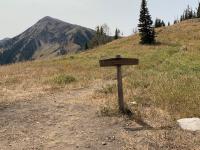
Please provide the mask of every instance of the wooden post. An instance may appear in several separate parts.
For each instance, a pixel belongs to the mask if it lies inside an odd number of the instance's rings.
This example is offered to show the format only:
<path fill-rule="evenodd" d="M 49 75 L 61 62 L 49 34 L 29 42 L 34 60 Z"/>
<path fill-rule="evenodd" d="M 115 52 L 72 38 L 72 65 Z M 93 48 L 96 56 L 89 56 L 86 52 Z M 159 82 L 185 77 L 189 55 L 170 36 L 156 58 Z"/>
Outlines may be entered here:
<path fill-rule="evenodd" d="M 113 66 L 117 67 L 117 73 L 118 89 L 118 99 L 119 109 L 121 113 L 126 113 L 125 110 L 124 102 L 123 91 L 122 74 L 122 73 L 121 69 L 122 65 L 138 65 L 139 61 L 138 59 L 132 58 L 121 58 L 121 56 L 119 55 L 117 55 L 116 58 L 114 58 L 102 60 L 99 61 L 101 67 L 109 67 Z"/>
<path fill-rule="evenodd" d="M 117 74 L 118 88 L 118 99 L 119 109 L 121 113 L 125 113 L 124 100 L 123 91 L 123 87 L 122 76 L 121 65 L 117 65 Z M 121 58 L 121 56 L 119 55 L 117 55 L 116 58 Z"/>

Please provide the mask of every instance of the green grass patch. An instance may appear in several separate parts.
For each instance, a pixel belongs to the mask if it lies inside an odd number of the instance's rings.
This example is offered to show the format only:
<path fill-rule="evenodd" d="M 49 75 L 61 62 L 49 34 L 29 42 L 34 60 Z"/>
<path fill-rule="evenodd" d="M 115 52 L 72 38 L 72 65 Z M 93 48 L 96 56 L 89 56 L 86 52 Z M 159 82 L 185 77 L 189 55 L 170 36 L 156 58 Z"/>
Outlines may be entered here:
<path fill-rule="evenodd" d="M 76 81 L 76 78 L 70 75 L 62 74 L 60 74 L 55 76 L 51 79 L 52 84 L 53 83 L 59 85 L 64 85 L 69 84 Z"/>

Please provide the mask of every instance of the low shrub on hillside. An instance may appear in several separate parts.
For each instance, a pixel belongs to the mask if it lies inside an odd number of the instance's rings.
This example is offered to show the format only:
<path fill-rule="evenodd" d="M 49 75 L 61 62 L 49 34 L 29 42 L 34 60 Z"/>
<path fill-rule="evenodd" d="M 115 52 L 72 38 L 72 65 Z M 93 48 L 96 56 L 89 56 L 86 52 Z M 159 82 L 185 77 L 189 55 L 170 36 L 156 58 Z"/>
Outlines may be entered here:
<path fill-rule="evenodd" d="M 97 93 L 102 94 L 109 95 L 107 94 L 112 94 L 117 92 L 117 85 L 115 84 L 109 84 L 105 86 L 104 86 L 100 89 L 97 91 Z"/>
<path fill-rule="evenodd" d="M 69 84 L 76 81 L 75 77 L 74 77 L 70 75 L 60 74 L 61 75 L 57 75 L 50 80 L 55 84 L 62 85 L 64 85 Z"/>

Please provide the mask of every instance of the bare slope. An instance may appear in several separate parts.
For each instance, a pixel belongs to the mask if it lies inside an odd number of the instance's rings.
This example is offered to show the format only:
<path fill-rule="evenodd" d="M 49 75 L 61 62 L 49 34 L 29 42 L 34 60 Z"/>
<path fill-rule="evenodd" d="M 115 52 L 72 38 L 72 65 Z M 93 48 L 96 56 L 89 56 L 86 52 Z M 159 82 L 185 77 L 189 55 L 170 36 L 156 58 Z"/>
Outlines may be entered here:
<path fill-rule="evenodd" d="M 0 41 L 0 48 L 2 52 L 0 55 L 0 64 L 5 64 L 22 61 L 35 59 L 44 58 L 54 57 L 60 55 L 66 54 L 70 52 L 74 52 L 79 51 L 84 49 L 86 42 L 90 41 L 92 37 L 93 37 L 95 33 L 93 30 L 80 26 L 67 23 L 60 20 L 49 17 L 45 17 L 40 20 L 34 25 L 21 34 L 11 39 Z"/>

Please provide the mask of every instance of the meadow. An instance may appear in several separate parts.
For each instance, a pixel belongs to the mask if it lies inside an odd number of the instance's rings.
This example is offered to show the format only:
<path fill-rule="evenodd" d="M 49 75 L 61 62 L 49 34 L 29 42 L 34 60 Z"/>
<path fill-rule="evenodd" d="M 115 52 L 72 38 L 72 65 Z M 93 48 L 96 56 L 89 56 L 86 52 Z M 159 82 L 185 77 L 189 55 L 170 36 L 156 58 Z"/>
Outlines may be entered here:
<path fill-rule="evenodd" d="M 137 34 L 129 37 L 122 38 L 103 46 L 76 54 L 71 54 L 54 59 L 25 62 L 3 66 L 0 67 L 0 102 L 10 103 L 25 96 L 36 96 L 44 94 L 47 92 L 55 92 L 61 90 L 84 88 L 90 87 L 100 81 L 102 86 L 101 90 L 97 90 L 93 98 L 97 105 L 101 105 L 102 111 L 111 114 L 117 110 L 116 68 L 100 68 L 99 63 L 100 59 L 115 57 L 117 55 L 130 58 L 138 58 L 141 63 L 137 66 L 129 66 L 123 68 L 124 93 L 126 102 L 128 107 L 137 113 L 142 113 L 142 107 L 158 108 L 164 111 L 174 118 L 189 117 L 200 117 L 200 58 L 200 20 L 189 20 L 172 26 L 159 28 L 156 30 L 158 43 L 155 45 L 144 46 L 139 44 L 139 37 Z M 131 105 L 136 102 L 138 105 Z"/>

